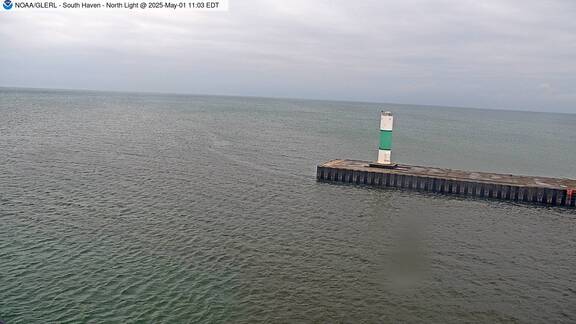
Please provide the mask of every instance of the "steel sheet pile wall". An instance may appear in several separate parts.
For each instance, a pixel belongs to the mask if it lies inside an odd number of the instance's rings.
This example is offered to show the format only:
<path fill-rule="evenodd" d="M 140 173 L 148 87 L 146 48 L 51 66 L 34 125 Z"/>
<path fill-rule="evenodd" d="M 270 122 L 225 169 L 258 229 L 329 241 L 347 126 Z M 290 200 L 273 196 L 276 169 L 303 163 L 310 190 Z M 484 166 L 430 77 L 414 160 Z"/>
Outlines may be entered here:
<path fill-rule="evenodd" d="M 403 188 L 407 189 L 468 196 L 491 198 L 504 200 L 530 202 L 543 204 L 574 207 L 576 203 L 576 193 L 572 194 L 570 189 L 562 189 L 502 184 L 480 181 L 457 179 L 448 179 L 428 176 L 404 174 L 389 172 L 362 170 L 356 170 L 319 165 L 317 169 L 317 177 L 318 181 L 324 181 L 363 185 L 374 187 L 382 187 Z"/>

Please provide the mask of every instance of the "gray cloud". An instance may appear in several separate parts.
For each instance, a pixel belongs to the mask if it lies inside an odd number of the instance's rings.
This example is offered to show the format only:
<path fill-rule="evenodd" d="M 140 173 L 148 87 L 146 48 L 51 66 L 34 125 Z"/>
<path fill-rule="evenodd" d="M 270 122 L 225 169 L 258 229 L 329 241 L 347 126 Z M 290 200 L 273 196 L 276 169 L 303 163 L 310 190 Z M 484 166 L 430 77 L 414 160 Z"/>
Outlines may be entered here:
<path fill-rule="evenodd" d="M 576 5 L 571 1 L 440 0 L 372 1 L 355 2 L 294 0 L 290 1 L 230 0 L 230 12 L 196 13 L 153 11 L 138 12 L 116 11 L 24 11 L 2 12 L 0 16 L 0 57 L 3 63 L 0 85 L 168 92 L 299 97 L 519 109 L 576 112 Z"/>

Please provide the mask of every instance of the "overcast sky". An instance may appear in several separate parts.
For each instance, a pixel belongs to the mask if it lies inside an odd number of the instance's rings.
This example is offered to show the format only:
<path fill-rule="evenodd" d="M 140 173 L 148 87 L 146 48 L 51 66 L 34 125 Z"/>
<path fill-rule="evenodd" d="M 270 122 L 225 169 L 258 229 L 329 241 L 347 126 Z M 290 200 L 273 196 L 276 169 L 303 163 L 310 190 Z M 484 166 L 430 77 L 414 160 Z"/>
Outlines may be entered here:
<path fill-rule="evenodd" d="M 179 12 L 156 10 L 135 11 L 47 10 L 0 12 L 0 86 L 141 91 L 331 99 L 549 111 L 576 112 L 576 0 L 382 0 L 372 1 L 286 0 L 230 0 L 229 12 Z"/>

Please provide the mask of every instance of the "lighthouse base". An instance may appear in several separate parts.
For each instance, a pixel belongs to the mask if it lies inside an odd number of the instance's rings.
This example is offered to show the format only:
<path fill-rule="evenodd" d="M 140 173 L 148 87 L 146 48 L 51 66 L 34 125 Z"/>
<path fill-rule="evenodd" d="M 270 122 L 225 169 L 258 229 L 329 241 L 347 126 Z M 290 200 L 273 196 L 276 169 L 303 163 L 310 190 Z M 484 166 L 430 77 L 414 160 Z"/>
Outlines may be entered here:
<path fill-rule="evenodd" d="M 393 169 L 397 167 L 399 165 L 395 163 L 386 164 L 378 163 L 370 163 L 369 166 L 371 167 L 382 168 L 389 169 Z"/>

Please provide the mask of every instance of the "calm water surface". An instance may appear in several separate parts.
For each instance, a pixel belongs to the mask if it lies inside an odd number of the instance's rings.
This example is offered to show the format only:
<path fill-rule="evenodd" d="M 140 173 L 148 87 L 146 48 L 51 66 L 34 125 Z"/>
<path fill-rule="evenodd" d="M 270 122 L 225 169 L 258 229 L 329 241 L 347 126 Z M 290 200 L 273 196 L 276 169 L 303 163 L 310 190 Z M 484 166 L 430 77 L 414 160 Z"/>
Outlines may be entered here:
<path fill-rule="evenodd" d="M 378 118 L 381 108 L 396 112 L 394 159 L 406 163 L 509 173 L 576 178 L 576 115 L 497 111 L 399 105 L 249 98 L 0 89 L 0 319 L 8 323 L 132 323 L 282 323 L 475 322 L 576 323 L 576 214 L 574 210 L 458 198 L 395 190 L 379 190 L 315 182 L 315 164 L 334 158 L 375 159 L 378 139 Z"/>

